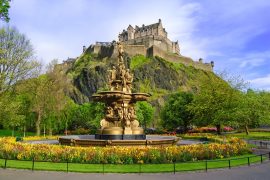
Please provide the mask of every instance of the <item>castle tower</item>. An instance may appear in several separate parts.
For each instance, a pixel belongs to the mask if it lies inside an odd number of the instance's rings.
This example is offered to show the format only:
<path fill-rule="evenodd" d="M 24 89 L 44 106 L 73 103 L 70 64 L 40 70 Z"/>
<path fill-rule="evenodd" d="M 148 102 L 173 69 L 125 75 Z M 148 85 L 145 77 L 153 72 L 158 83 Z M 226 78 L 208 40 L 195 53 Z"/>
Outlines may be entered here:
<path fill-rule="evenodd" d="M 135 30 L 130 24 L 127 29 L 128 39 L 129 40 L 134 39 L 134 36 Z"/>

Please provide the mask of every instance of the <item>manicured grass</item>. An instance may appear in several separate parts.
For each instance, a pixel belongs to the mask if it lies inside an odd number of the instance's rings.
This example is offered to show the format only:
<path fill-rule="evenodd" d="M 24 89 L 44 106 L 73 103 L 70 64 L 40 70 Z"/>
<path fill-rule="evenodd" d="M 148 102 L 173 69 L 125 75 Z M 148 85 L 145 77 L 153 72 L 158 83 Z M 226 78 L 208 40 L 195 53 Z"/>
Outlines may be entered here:
<path fill-rule="evenodd" d="M 0 137 L 3 137 L 12 136 L 12 130 L 0 129 Z M 23 136 L 23 132 L 15 131 L 14 132 L 14 137 L 19 136 Z M 34 136 L 34 133 L 30 132 L 26 132 L 26 136 Z"/>
<path fill-rule="evenodd" d="M 248 134 L 247 136 L 245 132 L 241 132 L 243 133 L 237 133 L 227 135 L 229 136 L 237 137 L 239 138 L 246 139 L 250 139 L 265 140 L 270 140 L 270 132 L 250 132 L 249 136 Z"/>
<path fill-rule="evenodd" d="M 164 172 L 174 172 L 174 163 L 168 164 L 133 164 L 129 165 L 113 164 L 86 164 L 72 163 L 68 163 L 68 171 L 73 172 L 80 172 L 103 173 L 101 172 L 110 173 L 137 173 L 141 172 L 141 173 Z M 250 164 L 261 161 L 261 156 L 255 156 L 248 154 L 250 155 L 246 155 L 240 156 L 219 160 L 207 161 L 207 169 L 222 168 L 229 168 L 229 160 L 230 158 L 230 163 L 231 167 L 242 165 L 247 165 L 248 161 L 247 157 L 250 157 Z M 183 171 L 206 170 L 206 161 L 197 161 L 193 162 L 175 163 L 175 171 Z M 63 171 L 67 171 L 67 163 L 40 162 L 34 162 L 34 170 L 42 170 Z M 28 161 L 8 160 L 7 163 L 7 168 L 30 169 L 32 169 L 32 161 Z M 5 161 L 4 159 L 0 159 L 0 166 L 4 168 Z M 267 159 L 263 156 L 263 160 Z"/>

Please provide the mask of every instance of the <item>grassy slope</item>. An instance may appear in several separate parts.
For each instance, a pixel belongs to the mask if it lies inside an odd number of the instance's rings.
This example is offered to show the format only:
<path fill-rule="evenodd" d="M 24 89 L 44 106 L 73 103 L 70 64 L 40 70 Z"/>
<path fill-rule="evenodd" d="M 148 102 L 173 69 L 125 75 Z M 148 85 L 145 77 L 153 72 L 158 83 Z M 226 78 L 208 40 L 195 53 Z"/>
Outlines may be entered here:
<path fill-rule="evenodd" d="M 104 166 L 101 164 L 81 164 L 69 163 L 68 166 L 69 171 L 78 172 L 103 172 L 104 168 L 104 172 L 123 173 L 137 173 L 141 172 L 145 173 L 156 172 L 174 172 L 174 164 L 146 164 L 138 165 L 140 164 L 124 165 L 105 164 Z M 207 161 L 207 165 L 208 169 L 219 168 L 228 168 L 229 164 L 229 159 L 231 160 L 231 167 L 236 166 L 243 165 L 247 165 L 248 161 L 247 157 L 250 157 L 250 163 L 260 162 L 261 158 L 258 156 L 246 155 L 241 156 L 237 156 L 237 157 L 224 159 L 220 161 Z M 34 169 L 37 170 L 44 170 L 63 171 L 67 171 L 67 163 L 38 162 L 35 162 Z M 188 171 L 201 170 L 205 170 L 205 165 L 206 165 L 205 161 L 199 161 L 195 162 L 176 163 L 175 168 L 176 171 Z M 7 168 L 32 169 L 32 161 L 27 161 L 7 160 Z M 4 166 L 5 161 L 2 159 L 0 159 L 0 166 Z M 267 159 L 264 156 L 263 159 Z M 241 159 L 235 159 L 239 157 Z"/>
<path fill-rule="evenodd" d="M 243 133 L 239 133 L 229 134 L 229 136 L 232 136 L 244 139 L 251 139 L 266 140 L 270 140 L 270 132 L 250 132 L 249 136 L 248 134 L 247 136 L 245 132 L 241 132 Z"/>
<path fill-rule="evenodd" d="M 12 136 L 12 130 L 10 130 L 0 129 L 0 137 L 3 137 Z M 15 138 L 17 136 L 23 136 L 23 132 L 15 131 L 14 134 Z M 34 136 L 34 133 L 30 132 L 26 132 L 26 136 Z"/>

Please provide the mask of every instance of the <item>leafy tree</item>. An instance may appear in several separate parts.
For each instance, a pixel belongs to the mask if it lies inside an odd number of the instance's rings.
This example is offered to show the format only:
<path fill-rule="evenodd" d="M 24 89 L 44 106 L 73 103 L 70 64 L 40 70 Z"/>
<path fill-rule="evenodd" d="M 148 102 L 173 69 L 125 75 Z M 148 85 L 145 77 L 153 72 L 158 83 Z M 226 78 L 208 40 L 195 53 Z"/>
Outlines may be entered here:
<path fill-rule="evenodd" d="M 261 125 L 269 125 L 270 123 L 270 112 L 269 114 L 270 106 L 270 93 L 264 92 L 257 92 L 250 89 L 246 92 L 243 92 L 240 97 L 239 100 L 239 104 L 237 109 L 235 113 L 235 117 L 236 121 L 240 127 L 244 127 L 245 131 L 248 136 L 249 133 L 249 127 L 255 127 Z"/>
<path fill-rule="evenodd" d="M 174 130 L 178 127 L 183 127 L 185 133 L 188 129 L 188 126 L 190 126 L 194 117 L 193 113 L 188 109 L 188 105 L 192 102 L 193 98 L 193 94 L 191 93 L 186 92 L 182 92 L 180 93 L 172 94 L 164 106 L 161 111 L 161 114 L 162 126 L 170 130 Z"/>
<path fill-rule="evenodd" d="M 200 78 L 201 83 L 199 88 L 198 93 L 195 94 L 193 102 L 190 104 L 189 109 L 195 114 L 196 124 L 205 126 L 208 125 L 213 125 L 217 127 L 218 134 L 222 133 L 221 132 L 221 125 L 230 125 L 233 121 L 233 114 L 237 107 L 237 99 L 240 92 L 234 89 L 226 82 L 220 78 L 210 74 L 207 78 Z"/>
<path fill-rule="evenodd" d="M 70 114 L 71 121 L 70 119 L 70 129 L 74 130 L 78 128 L 84 128 L 94 130 L 100 128 L 100 121 L 103 117 L 104 119 L 104 112 L 105 106 L 103 103 L 89 102 L 90 103 L 85 103 L 81 105 L 77 105 L 70 108 L 74 108 L 73 110 L 74 114 Z"/>
<path fill-rule="evenodd" d="M 18 96 L 14 95 L 9 95 L 4 98 L 6 99 L 2 99 L 2 103 L 6 104 L 3 106 L 2 107 L 0 114 L 0 122 L 3 126 L 4 128 L 8 129 L 12 129 L 12 137 L 14 134 L 14 130 L 18 127 L 25 124 L 26 115 L 24 110 L 25 105 L 22 97 Z"/>
<path fill-rule="evenodd" d="M 62 122 L 63 119 L 62 112 L 65 108 L 70 100 L 70 98 L 66 96 L 65 92 L 67 92 L 69 80 L 68 80 L 66 74 L 60 70 L 57 64 L 57 60 L 53 60 L 47 67 L 47 73 L 38 77 L 39 78 L 33 78 L 26 81 L 22 81 L 21 83 L 17 83 L 17 87 L 16 90 L 23 94 L 26 94 L 29 98 L 31 102 L 31 107 L 29 111 L 35 112 L 36 116 L 35 127 L 36 125 L 36 131 L 37 135 L 40 135 L 41 129 L 41 125 L 43 125 L 44 131 L 44 136 L 46 132 L 46 129 L 51 136 L 54 130 L 58 130 L 62 127 L 64 128 L 66 120 Z"/>
<path fill-rule="evenodd" d="M 38 74 L 40 66 L 40 63 L 35 60 L 33 55 L 34 51 L 30 42 L 25 35 L 19 33 L 19 32 L 16 28 L 4 27 L 0 29 L 0 95 L 5 91 L 10 89 L 17 82 L 34 76 Z"/>
<path fill-rule="evenodd" d="M 262 105 L 263 114 L 262 112 L 261 124 L 264 125 L 262 124 L 269 125 L 270 123 L 270 92 L 268 91 L 262 91 L 261 93 L 260 91 L 261 102 L 263 106 Z"/>
<path fill-rule="evenodd" d="M 6 22 L 10 22 L 8 21 L 10 20 L 8 11 L 10 7 L 10 6 L 9 2 L 12 0 L 0 0 L 0 19 Z"/>
<path fill-rule="evenodd" d="M 71 98 L 67 97 L 65 93 L 69 87 L 69 81 L 65 73 L 61 71 L 61 66 L 59 66 L 56 59 L 52 61 L 51 61 L 47 67 L 47 71 L 46 75 L 48 78 L 49 84 L 48 92 L 46 92 L 48 101 L 47 102 L 45 112 L 46 110 L 46 118 L 47 122 L 44 122 L 44 125 L 46 125 L 49 131 L 49 134 L 52 135 L 53 130 L 58 128 L 56 125 L 60 126 L 62 124 L 61 119 L 61 113 L 64 108 L 65 110 L 65 107 L 70 99 Z"/>
<path fill-rule="evenodd" d="M 46 114 L 46 106 L 49 104 L 50 98 L 48 97 L 50 90 L 51 85 L 49 80 L 47 76 L 46 75 L 42 75 L 37 78 L 29 80 L 27 85 L 26 90 L 30 92 L 29 95 L 29 96 L 31 99 L 31 111 L 34 112 L 35 112 L 36 116 L 35 124 L 36 130 L 36 135 L 39 136 L 41 132 L 40 125 Z"/>
<path fill-rule="evenodd" d="M 61 112 L 61 120 L 63 121 L 64 125 L 64 131 L 66 136 L 67 134 L 67 132 L 69 127 L 73 120 L 73 119 L 76 115 L 76 110 L 78 106 L 79 105 L 75 104 L 73 100 L 69 99 L 68 100 L 64 108 Z"/>
<path fill-rule="evenodd" d="M 136 112 L 137 118 L 140 123 L 144 128 L 145 130 L 147 126 L 147 125 L 151 123 L 153 119 L 154 113 L 154 109 L 152 105 L 146 102 L 137 102 L 136 105 Z"/>

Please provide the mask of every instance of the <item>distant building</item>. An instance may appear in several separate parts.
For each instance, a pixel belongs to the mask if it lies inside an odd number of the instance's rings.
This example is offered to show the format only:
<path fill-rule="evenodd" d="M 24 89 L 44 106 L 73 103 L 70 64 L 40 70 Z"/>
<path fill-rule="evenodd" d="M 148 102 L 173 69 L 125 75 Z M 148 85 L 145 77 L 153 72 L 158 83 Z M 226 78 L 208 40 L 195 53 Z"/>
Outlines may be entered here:
<path fill-rule="evenodd" d="M 147 48 L 149 48 L 153 46 L 153 45 L 159 48 L 164 51 L 171 53 L 175 53 L 179 55 L 180 55 L 180 50 L 178 42 L 179 41 L 173 42 L 169 39 L 168 38 L 168 34 L 165 29 L 166 28 L 163 28 L 161 19 L 159 19 L 158 23 L 153 24 L 145 26 L 144 23 L 140 28 L 136 25 L 134 29 L 130 24 L 127 29 L 120 33 L 118 37 L 120 42 L 121 42 L 128 45 L 143 45 Z"/>

